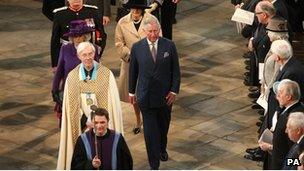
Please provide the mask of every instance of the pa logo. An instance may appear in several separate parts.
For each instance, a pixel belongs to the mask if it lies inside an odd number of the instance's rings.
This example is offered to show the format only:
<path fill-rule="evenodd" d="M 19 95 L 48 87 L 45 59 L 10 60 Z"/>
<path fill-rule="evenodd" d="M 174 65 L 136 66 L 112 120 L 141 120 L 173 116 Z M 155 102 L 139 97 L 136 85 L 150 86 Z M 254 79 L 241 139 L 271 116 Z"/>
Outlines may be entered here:
<path fill-rule="evenodd" d="M 287 158 L 286 163 L 287 166 L 300 166 L 301 164 L 299 159 L 297 158 Z"/>

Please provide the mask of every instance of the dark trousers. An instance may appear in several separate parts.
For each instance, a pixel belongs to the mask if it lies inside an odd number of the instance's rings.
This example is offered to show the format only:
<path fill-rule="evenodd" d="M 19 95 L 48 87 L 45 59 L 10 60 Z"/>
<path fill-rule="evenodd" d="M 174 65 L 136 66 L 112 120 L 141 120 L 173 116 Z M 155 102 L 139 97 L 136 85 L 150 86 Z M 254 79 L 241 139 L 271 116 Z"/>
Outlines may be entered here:
<path fill-rule="evenodd" d="M 167 136 L 169 128 L 171 117 L 171 107 L 173 106 L 169 106 L 165 105 L 165 106 L 158 108 L 148 108 L 140 106 L 139 106 L 142 113 L 143 119 L 144 135 L 148 157 L 149 163 L 151 168 L 154 169 L 158 169 L 160 164 L 160 153 L 166 152 L 167 142 Z"/>
<path fill-rule="evenodd" d="M 174 3 L 170 0 L 164 0 L 162 5 L 161 8 L 161 25 L 163 37 L 167 38 L 168 39 L 172 40 L 172 27 L 176 4 Z"/>
<path fill-rule="evenodd" d="M 253 52 L 252 55 L 250 57 L 250 75 L 249 80 L 250 86 L 259 86 L 258 71 L 258 62 L 257 57 Z"/>
<path fill-rule="evenodd" d="M 263 163 L 263 170 L 271 170 L 270 165 L 271 167 L 271 158 L 272 156 L 268 153 L 270 152 L 265 152 Z"/>

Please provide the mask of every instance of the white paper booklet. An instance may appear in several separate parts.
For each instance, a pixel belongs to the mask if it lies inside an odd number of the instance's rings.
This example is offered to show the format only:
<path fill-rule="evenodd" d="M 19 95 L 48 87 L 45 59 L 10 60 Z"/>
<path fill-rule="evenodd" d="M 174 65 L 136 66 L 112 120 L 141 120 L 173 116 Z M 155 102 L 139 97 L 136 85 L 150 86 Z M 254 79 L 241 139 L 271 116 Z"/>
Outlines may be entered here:
<path fill-rule="evenodd" d="M 269 129 L 265 129 L 260 138 L 259 141 L 265 142 L 271 144 L 273 144 L 272 139 L 273 141 L 273 134 Z"/>
<path fill-rule="evenodd" d="M 239 8 L 237 8 L 234 13 L 231 19 L 233 21 L 234 21 L 247 24 L 250 25 L 252 25 L 254 20 L 254 13 L 249 11 L 244 10 Z"/>

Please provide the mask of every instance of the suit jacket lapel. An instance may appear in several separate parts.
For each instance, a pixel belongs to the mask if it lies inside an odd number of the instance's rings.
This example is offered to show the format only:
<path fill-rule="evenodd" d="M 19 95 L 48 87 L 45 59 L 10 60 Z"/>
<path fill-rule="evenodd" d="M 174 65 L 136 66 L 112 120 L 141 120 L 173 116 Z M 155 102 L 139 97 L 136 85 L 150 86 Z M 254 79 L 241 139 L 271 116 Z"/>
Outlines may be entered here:
<path fill-rule="evenodd" d="M 291 106 L 286 110 L 285 110 L 279 115 L 281 116 L 287 114 L 291 113 L 289 112 L 291 111 L 295 108 L 299 106 L 297 105 L 302 105 L 298 102 L 296 103 Z"/>

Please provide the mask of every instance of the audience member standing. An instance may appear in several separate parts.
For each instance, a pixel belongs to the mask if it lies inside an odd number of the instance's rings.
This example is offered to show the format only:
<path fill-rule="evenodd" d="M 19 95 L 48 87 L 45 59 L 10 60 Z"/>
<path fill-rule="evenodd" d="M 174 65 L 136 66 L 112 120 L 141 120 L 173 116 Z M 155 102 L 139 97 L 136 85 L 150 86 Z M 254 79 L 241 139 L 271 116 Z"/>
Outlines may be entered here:
<path fill-rule="evenodd" d="M 292 48 L 289 42 L 285 40 L 277 40 L 272 43 L 272 44 L 270 49 L 272 53 L 272 57 L 279 66 L 280 68 L 278 73 L 274 81 L 280 81 L 284 79 L 289 79 L 295 81 L 299 84 L 300 88 L 301 95 L 300 102 L 303 102 L 304 84 L 303 85 L 304 79 L 304 73 L 303 75 L 304 68 L 299 61 L 294 58 L 296 57 L 293 57 Z M 279 107 L 279 104 L 276 98 L 276 97 L 272 87 L 269 92 L 268 99 L 268 105 L 267 110 L 261 131 L 262 133 L 266 128 L 271 129 L 271 128 L 273 124 L 273 117 L 276 111 Z M 267 161 L 263 163 L 267 165 Z M 268 166 L 265 168 L 264 169 L 268 169 Z M 268 161 L 267 157 L 265 160 Z"/>
<path fill-rule="evenodd" d="M 303 102 L 304 84 L 304 68 L 302 64 L 293 56 L 292 48 L 289 42 L 285 40 L 277 40 L 272 43 L 271 47 L 272 57 L 275 61 L 280 67 L 279 73 L 277 75 L 274 81 L 280 81 L 284 79 L 289 79 L 295 81 L 299 84 L 301 93 L 302 97 L 301 95 L 300 101 Z M 267 127 L 271 129 L 272 123 L 272 119 L 274 114 L 276 110 L 279 105 L 272 88 L 271 87 L 268 99 L 268 109 L 266 117 L 264 121 L 265 122 L 267 123 Z"/>
<path fill-rule="evenodd" d="M 248 46 L 249 50 L 253 52 L 255 54 L 251 56 L 250 57 L 250 74 L 251 86 L 258 86 L 259 84 L 258 73 L 258 64 L 262 62 L 264 62 L 265 57 L 269 50 L 271 43 L 266 33 L 266 27 L 269 21 L 275 14 L 275 10 L 273 6 L 270 2 L 266 1 L 261 1 L 256 5 L 255 10 L 255 15 L 257 16 L 259 24 L 258 25 L 255 32 L 253 37 L 249 40 Z"/>
<path fill-rule="evenodd" d="M 273 117 L 272 122 L 272 126 L 270 130 L 273 131 L 273 140 L 272 145 L 266 143 L 260 142 L 260 147 L 265 151 L 271 151 L 268 165 L 269 169 L 276 170 L 282 169 L 284 160 L 289 150 L 294 143 L 288 138 L 288 134 L 285 133 L 287 121 L 289 114 L 293 112 L 304 112 L 304 106 L 299 102 L 301 95 L 299 86 L 297 82 L 285 79 L 274 85 L 274 90 L 276 94 L 276 97 L 279 103 L 281 110 L 276 111 Z"/>
<path fill-rule="evenodd" d="M 264 61 L 264 65 L 263 74 L 261 80 L 261 86 L 262 94 L 266 95 L 267 98 L 269 93 L 270 88 L 272 88 L 273 83 L 279 71 L 279 64 L 276 63 L 274 58 L 271 56 L 273 52 L 269 51 L 266 56 Z M 272 42 L 276 40 L 288 40 L 288 35 L 287 20 L 281 17 L 275 16 L 269 20 L 269 22 L 266 28 L 268 37 L 269 37 L 270 42 Z"/>
<path fill-rule="evenodd" d="M 295 112 L 290 114 L 288 118 L 286 129 L 286 133 L 287 133 L 290 140 L 294 142 L 294 144 L 290 149 L 288 153 L 284 162 L 284 165 L 283 170 L 297 170 L 297 167 L 295 166 L 288 166 L 287 163 L 286 159 L 289 158 L 297 159 L 304 150 L 304 113 L 302 112 Z M 302 165 L 304 164 L 302 161 Z"/>

